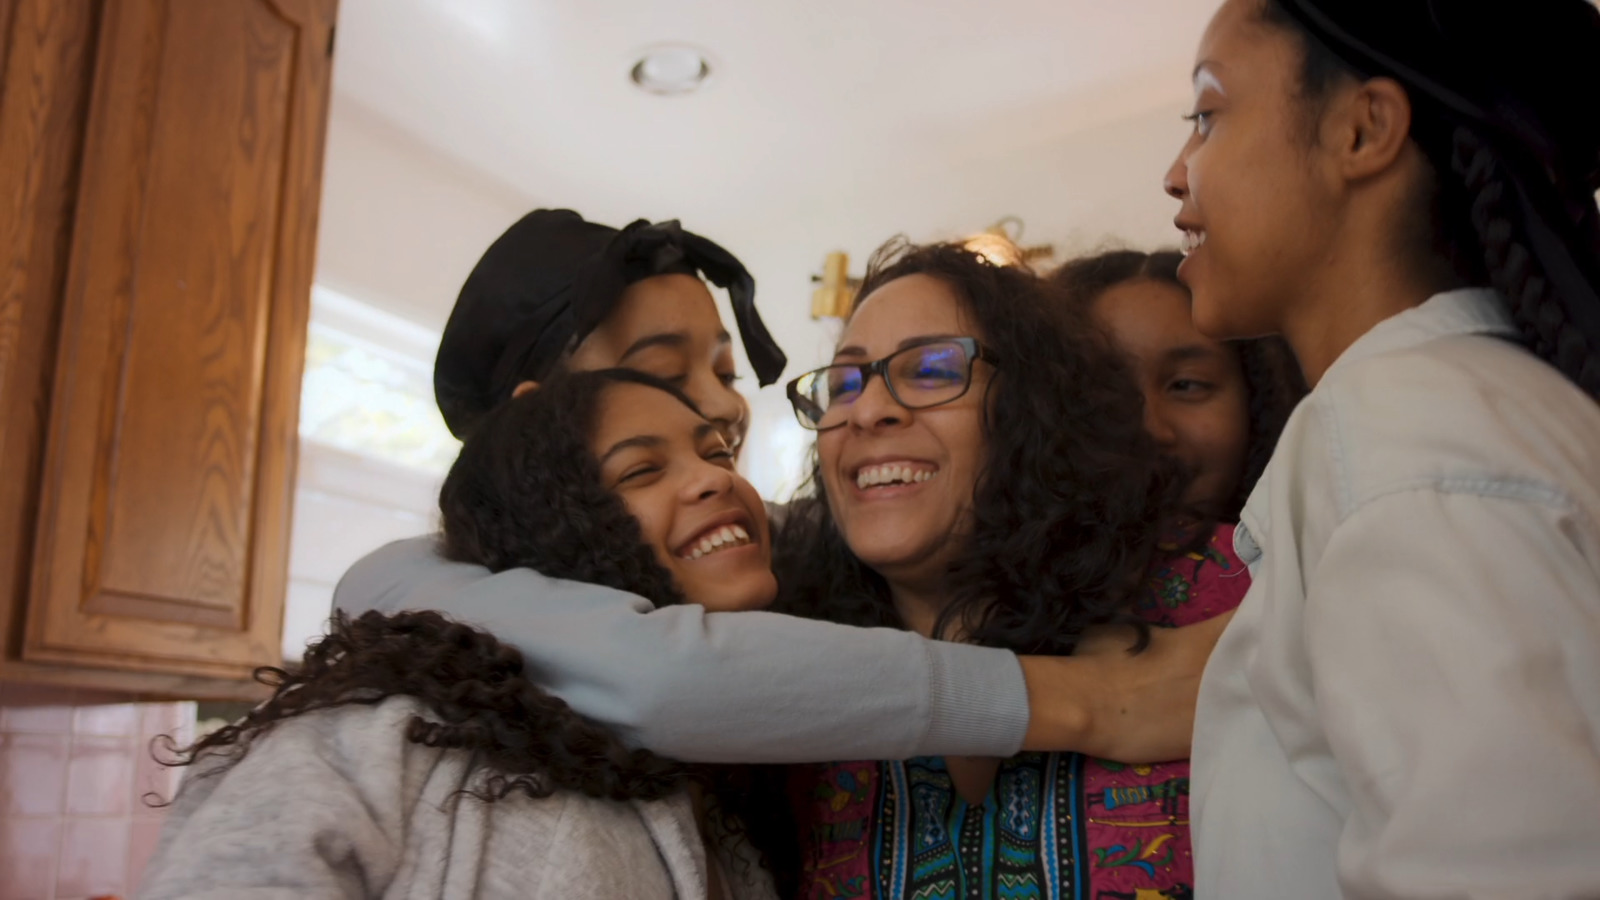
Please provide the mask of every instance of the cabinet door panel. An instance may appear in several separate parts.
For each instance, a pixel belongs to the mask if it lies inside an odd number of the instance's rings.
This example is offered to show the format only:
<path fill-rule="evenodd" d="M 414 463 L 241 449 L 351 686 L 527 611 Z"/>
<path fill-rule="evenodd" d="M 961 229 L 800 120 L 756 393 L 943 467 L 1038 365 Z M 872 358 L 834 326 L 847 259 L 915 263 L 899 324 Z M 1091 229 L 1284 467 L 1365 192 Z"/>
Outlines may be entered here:
<path fill-rule="evenodd" d="M 90 56 L 98 29 L 98 6 L 82 0 L 0 0 L 0 473 L 0 594 L 0 655 L 14 656 L 19 645 L 31 569 L 38 495 L 57 344 L 62 287 L 71 244 L 73 218 L 94 62 Z"/>
<path fill-rule="evenodd" d="M 332 2 L 251 0 L 120 0 L 105 9 L 67 287 L 24 658 L 228 677 L 277 660 L 293 471 L 294 437 L 327 103 Z"/>

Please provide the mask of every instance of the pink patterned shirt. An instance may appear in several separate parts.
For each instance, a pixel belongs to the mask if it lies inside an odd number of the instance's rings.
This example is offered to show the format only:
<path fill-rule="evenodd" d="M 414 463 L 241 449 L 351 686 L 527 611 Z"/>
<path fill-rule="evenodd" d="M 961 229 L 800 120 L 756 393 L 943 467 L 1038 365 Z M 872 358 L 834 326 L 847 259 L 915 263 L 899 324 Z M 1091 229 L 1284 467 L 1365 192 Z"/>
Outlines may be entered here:
<path fill-rule="evenodd" d="M 921 757 L 903 761 L 860 761 L 797 767 L 793 785 L 801 832 L 804 871 L 800 896 L 809 900 L 870 897 L 885 900 L 1173 900 L 1193 897 L 1193 869 L 1188 822 L 1189 762 L 1129 766 L 1069 753 L 1024 753 L 1003 762 L 983 806 L 970 806 L 956 793 L 942 757 Z M 1221 525 L 1202 550 L 1169 558 L 1155 570 L 1139 603 L 1139 612 L 1154 625 L 1170 627 L 1192 624 L 1235 608 L 1249 586 L 1249 574 L 1232 549 L 1233 525 Z"/>

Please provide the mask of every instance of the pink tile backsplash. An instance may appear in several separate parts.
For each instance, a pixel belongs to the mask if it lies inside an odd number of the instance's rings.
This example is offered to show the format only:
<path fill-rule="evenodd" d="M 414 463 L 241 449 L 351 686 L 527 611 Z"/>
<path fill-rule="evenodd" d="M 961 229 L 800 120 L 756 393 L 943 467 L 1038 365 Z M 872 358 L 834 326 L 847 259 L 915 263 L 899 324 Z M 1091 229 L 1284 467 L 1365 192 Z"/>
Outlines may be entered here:
<path fill-rule="evenodd" d="M 134 893 L 158 843 L 162 825 L 162 819 L 136 819 L 130 827 L 128 850 L 127 894 Z"/>
<path fill-rule="evenodd" d="M 125 893 L 128 873 L 128 852 L 131 824 L 127 819 L 111 818 L 102 819 L 81 818 L 68 820 L 63 829 L 55 895 L 61 899 Z"/>
<path fill-rule="evenodd" d="M 66 809 L 68 815 L 95 816 L 120 816 L 130 814 L 131 785 L 134 781 L 136 741 L 126 738 L 74 736 L 69 758 Z"/>
<path fill-rule="evenodd" d="M 132 736 L 138 733 L 141 722 L 140 704 L 128 703 L 110 703 L 85 706 L 77 706 L 74 712 L 73 734 L 109 736 Z"/>
<path fill-rule="evenodd" d="M 184 772 L 182 768 L 161 765 L 151 753 L 148 741 L 142 741 L 137 745 L 134 760 L 134 775 L 131 784 L 133 790 L 130 796 L 131 813 L 136 816 L 159 813 L 159 807 L 151 807 L 151 801 L 162 803 L 171 802 Z M 161 750 L 159 758 L 168 758 L 168 754 Z"/>
<path fill-rule="evenodd" d="M 128 703 L 126 696 L 0 683 L 0 900 L 77 900 L 98 895 L 131 896 L 159 838 L 165 810 L 148 806 L 141 798 L 150 791 L 170 800 L 183 771 L 159 766 L 150 756 L 150 741 L 158 734 L 172 734 L 180 745 L 192 740 L 195 711 L 193 703 Z"/>
<path fill-rule="evenodd" d="M 180 744 L 187 743 L 193 739 L 195 720 L 195 712 L 192 704 L 178 703 L 168 703 L 156 704 L 141 704 L 142 713 L 139 733 L 147 745 L 150 738 L 165 734 L 173 735 Z"/>
<path fill-rule="evenodd" d="M 0 900 L 40 900 L 54 897 L 59 854 L 61 823 L 54 819 L 8 819 L 0 820 L 0 874 Z"/>
<path fill-rule="evenodd" d="M 69 740 L 66 736 L 43 734 L 0 734 L 0 816 L 56 816 L 64 812 Z"/>

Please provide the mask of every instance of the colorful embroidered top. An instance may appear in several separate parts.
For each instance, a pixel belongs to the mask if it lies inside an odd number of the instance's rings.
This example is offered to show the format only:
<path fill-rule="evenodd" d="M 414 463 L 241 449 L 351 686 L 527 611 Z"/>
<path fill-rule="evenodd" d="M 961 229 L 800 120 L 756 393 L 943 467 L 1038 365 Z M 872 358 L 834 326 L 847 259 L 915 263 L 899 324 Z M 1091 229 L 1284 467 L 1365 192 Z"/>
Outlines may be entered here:
<path fill-rule="evenodd" d="M 851 762 L 797 767 L 794 782 L 804 865 L 800 897 L 810 900 L 869 897 L 884 900 L 1175 900 L 1193 897 L 1188 812 L 1189 762 L 1129 766 L 1068 753 L 1025 753 L 1004 761 L 981 808 L 968 805 L 956 792 L 942 757 L 924 757 L 892 762 Z M 1181 627 L 1234 609 L 1247 590 L 1250 576 L 1232 550 L 1233 525 L 1219 526 L 1204 550 L 1171 558 L 1157 569 L 1138 605 L 1152 625 Z"/>

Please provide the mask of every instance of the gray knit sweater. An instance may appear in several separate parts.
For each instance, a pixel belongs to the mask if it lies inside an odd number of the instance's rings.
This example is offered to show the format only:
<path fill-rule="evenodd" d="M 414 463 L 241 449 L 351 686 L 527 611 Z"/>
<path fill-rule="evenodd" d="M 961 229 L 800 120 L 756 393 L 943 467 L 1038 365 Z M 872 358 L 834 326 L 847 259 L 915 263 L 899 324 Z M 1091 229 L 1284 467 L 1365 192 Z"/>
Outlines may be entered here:
<path fill-rule="evenodd" d="M 258 741 L 240 762 L 216 775 L 217 762 L 202 762 L 186 780 L 175 801 L 138 895 L 143 900 L 321 898 L 482 898 L 599 899 L 708 898 L 707 857 L 687 795 L 656 802 L 610 802 L 563 791 L 538 801 L 516 793 L 492 804 L 456 794 L 481 776 L 466 751 L 430 749 L 404 739 L 405 724 L 423 708 L 411 698 L 395 697 L 375 706 L 354 706 L 313 713 L 282 722 Z M 737 840 L 718 847 L 720 870 L 735 900 L 762 900 L 774 896 L 769 876 L 753 862 L 753 848 Z"/>

